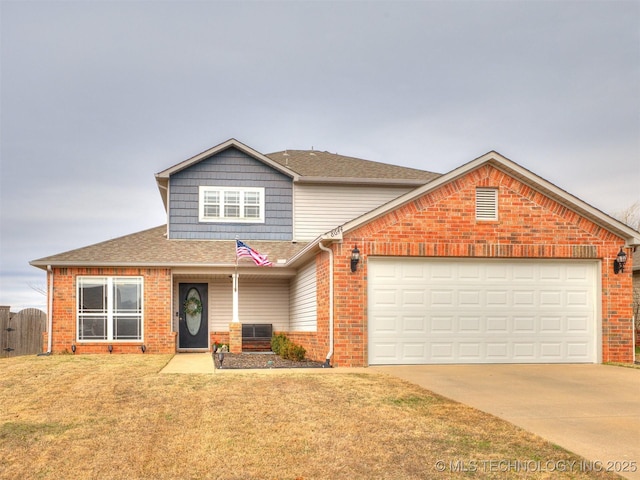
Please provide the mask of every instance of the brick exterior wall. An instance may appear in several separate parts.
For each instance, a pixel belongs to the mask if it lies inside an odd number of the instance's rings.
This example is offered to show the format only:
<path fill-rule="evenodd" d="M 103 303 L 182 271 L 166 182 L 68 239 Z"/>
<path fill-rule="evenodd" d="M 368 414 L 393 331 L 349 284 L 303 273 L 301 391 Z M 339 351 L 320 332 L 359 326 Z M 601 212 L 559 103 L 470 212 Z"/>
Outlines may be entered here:
<path fill-rule="evenodd" d="M 233 322 L 229 324 L 229 353 L 242 353 L 242 323 L 238 322 Z"/>
<path fill-rule="evenodd" d="M 171 331 L 172 316 L 171 311 L 171 269 L 117 268 L 54 268 L 53 319 L 52 353 L 71 352 L 71 346 L 76 345 L 76 354 L 87 353 L 108 353 L 108 345 L 112 345 L 113 349 L 112 353 L 141 353 L 141 345 L 145 345 L 147 353 L 176 353 L 176 333 Z M 77 342 L 76 295 L 76 277 L 85 276 L 140 276 L 144 278 L 144 341 L 129 342 L 115 341 L 93 342 Z M 48 337 L 46 333 L 43 337 L 43 351 L 47 351 Z M 51 282 L 51 274 L 49 273 L 47 282 Z"/>
<path fill-rule="evenodd" d="M 623 240 L 503 172 L 489 165 L 485 165 L 389 213 L 345 234 L 343 243 L 332 245 L 335 256 L 334 282 L 335 342 L 334 366 L 363 366 L 368 364 L 367 337 L 367 256 L 384 256 L 571 259 L 597 259 L 602 261 L 601 276 L 602 306 L 602 362 L 633 363 L 632 312 L 632 285 L 631 268 L 625 268 L 625 273 L 613 275 L 612 263 Z M 477 221 L 475 217 L 475 187 L 492 187 L 498 189 L 498 221 Z M 322 282 L 321 274 L 328 269 L 328 256 L 324 254 L 324 268 L 318 268 L 318 325 L 325 325 L 328 320 L 328 282 Z M 361 252 L 361 262 L 356 273 L 350 271 L 350 254 L 355 244 Z"/>

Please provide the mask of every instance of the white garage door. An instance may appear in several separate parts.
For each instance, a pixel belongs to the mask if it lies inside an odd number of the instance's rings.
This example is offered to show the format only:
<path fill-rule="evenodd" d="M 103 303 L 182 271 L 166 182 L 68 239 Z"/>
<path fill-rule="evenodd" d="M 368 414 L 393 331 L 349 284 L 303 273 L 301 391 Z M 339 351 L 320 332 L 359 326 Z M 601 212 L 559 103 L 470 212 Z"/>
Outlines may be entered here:
<path fill-rule="evenodd" d="M 370 364 L 517 363 L 596 363 L 598 358 L 597 307 L 597 261 L 547 261 L 470 259 L 376 258 L 369 257 L 368 262 L 368 340 Z"/>

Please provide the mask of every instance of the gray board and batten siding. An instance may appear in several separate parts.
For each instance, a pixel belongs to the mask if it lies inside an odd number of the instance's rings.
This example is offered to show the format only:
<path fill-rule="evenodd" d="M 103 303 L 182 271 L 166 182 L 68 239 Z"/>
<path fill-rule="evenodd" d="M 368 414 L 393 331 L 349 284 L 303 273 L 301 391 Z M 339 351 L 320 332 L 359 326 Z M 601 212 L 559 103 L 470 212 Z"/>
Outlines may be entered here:
<path fill-rule="evenodd" d="M 169 239 L 199 239 L 232 240 L 237 236 L 243 240 L 291 241 L 293 237 L 292 202 L 292 179 L 244 153 L 234 148 L 229 148 L 172 175 L 170 179 L 169 194 Z M 199 222 L 199 186 L 261 187 L 265 187 L 265 223 L 229 223 Z"/>

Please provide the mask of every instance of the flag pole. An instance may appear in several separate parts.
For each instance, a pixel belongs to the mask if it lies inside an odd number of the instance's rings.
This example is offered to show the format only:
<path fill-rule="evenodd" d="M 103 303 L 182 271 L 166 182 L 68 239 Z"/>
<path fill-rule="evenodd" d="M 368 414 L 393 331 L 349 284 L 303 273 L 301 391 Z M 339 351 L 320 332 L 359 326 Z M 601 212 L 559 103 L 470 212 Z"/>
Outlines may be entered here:
<path fill-rule="evenodd" d="M 233 282 L 232 280 L 233 288 L 233 303 L 232 301 L 233 308 L 233 312 L 232 323 L 239 323 L 239 314 L 238 291 L 238 257 L 237 250 L 238 242 L 238 237 L 236 234 L 235 253 L 235 272 L 233 275 Z"/>

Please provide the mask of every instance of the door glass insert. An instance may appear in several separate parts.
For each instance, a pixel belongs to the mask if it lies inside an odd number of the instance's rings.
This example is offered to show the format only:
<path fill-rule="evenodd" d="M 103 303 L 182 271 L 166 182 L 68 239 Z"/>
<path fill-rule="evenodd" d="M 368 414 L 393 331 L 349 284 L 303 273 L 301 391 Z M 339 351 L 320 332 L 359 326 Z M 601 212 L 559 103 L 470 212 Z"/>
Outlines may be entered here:
<path fill-rule="evenodd" d="M 185 310 L 186 325 L 189 333 L 194 336 L 199 332 L 202 322 L 202 302 L 200 294 L 196 288 L 191 288 L 187 294 L 184 306 Z"/>

